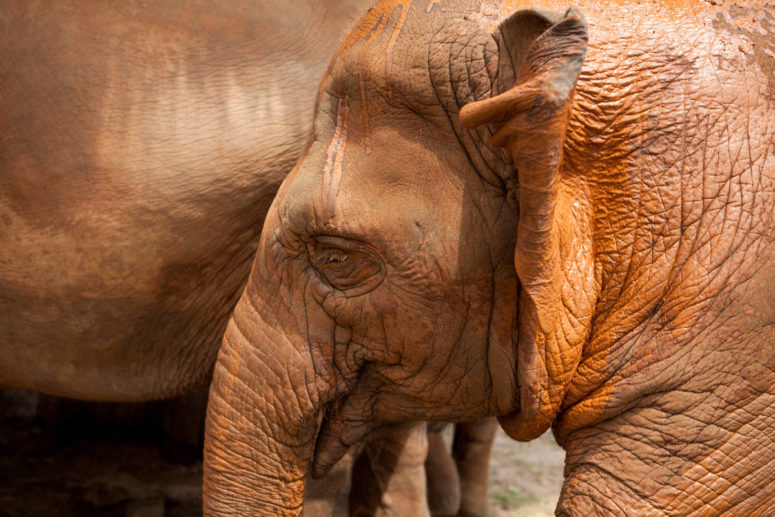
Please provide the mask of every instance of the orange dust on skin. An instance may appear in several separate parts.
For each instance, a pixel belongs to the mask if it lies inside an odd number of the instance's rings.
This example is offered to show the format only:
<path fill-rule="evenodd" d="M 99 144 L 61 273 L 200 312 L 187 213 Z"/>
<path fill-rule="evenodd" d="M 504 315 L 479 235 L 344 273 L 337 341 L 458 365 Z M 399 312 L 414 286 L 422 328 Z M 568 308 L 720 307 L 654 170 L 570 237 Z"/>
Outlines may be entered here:
<path fill-rule="evenodd" d="M 328 219 L 335 215 L 336 199 L 338 195 L 342 177 L 342 165 L 344 157 L 347 140 L 347 126 L 349 114 L 349 96 L 347 95 L 339 99 L 337 109 L 335 131 L 326 153 L 326 161 L 323 169 L 324 179 L 322 183 L 322 189 L 324 218 Z"/>
<path fill-rule="evenodd" d="M 401 10 L 400 17 L 394 29 L 387 47 L 386 55 L 385 77 L 389 77 L 392 70 L 392 59 L 394 46 L 404 24 L 410 8 L 414 0 L 410 0 L 407 4 L 401 3 Z"/>
<path fill-rule="evenodd" d="M 397 7 L 401 6 L 403 11 L 404 2 L 400 0 L 381 2 L 371 8 L 354 30 L 344 39 L 332 58 L 332 65 L 329 69 L 321 84 L 325 84 L 326 80 L 331 74 L 331 68 L 335 65 L 346 61 L 358 45 L 364 42 L 369 43 L 382 33 L 387 26 L 387 22 L 391 15 Z"/>
<path fill-rule="evenodd" d="M 371 151 L 370 131 L 368 109 L 365 90 L 365 76 L 361 74 L 359 77 L 359 84 L 361 96 L 361 108 L 364 127 L 364 152 L 368 155 Z M 379 18 L 377 25 L 370 31 L 366 40 L 361 47 L 359 54 L 359 62 L 362 66 L 365 61 L 368 49 L 382 31 L 389 18 L 384 16 Z"/>
<path fill-rule="evenodd" d="M 361 97 L 361 107 L 364 126 L 364 153 L 367 155 L 371 154 L 371 146 L 370 131 L 368 109 L 366 100 L 365 85 L 365 80 L 364 76 L 359 77 L 359 82 Z"/>
<path fill-rule="evenodd" d="M 767 1 L 753 0 L 744 0 L 732 2 L 721 0 L 651 0 L 635 1 L 600 0 L 593 3 L 585 3 L 584 8 L 585 15 L 589 16 L 593 8 L 601 13 L 619 12 L 628 8 L 628 4 L 645 8 L 658 9 L 676 19 L 682 19 L 688 15 L 694 15 L 713 10 L 720 10 L 726 5 L 735 5 L 748 8 L 764 8 L 773 5 Z M 501 0 L 500 4 L 502 11 L 508 13 L 523 9 L 535 8 L 536 2 L 532 0 Z M 576 3 L 571 1 L 555 0 L 543 0 L 541 4 L 542 9 L 563 12 Z M 487 3 L 486 0 L 481 3 Z"/>
<path fill-rule="evenodd" d="M 601 105 L 612 106 L 619 104 L 621 91 L 636 83 L 645 87 L 659 80 L 657 76 L 637 74 L 629 78 L 607 73 L 606 55 L 591 44 L 586 54 L 585 63 L 579 77 L 567 130 L 562 168 L 563 181 L 572 183 L 573 177 L 583 170 L 582 177 L 597 178 L 594 183 L 585 187 L 577 185 L 570 191 L 591 190 L 590 196 L 595 199 L 605 199 L 606 193 L 615 192 L 624 200 L 634 197 L 633 187 L 629 182 L 629 172 L 635 165 L 633 150 L 643 142 L 631 138 L 628 128 L 637 128 L 636 134 L 645 134 L 649 110 L 641 97 L 635 97 L 627 107 L 618 113 L 619 121 L 615 124 L 605 117 L 595 125 L 581 114 L 592 113 Z M 584 346 L 583 359 L 563 389 L 563 412 L 555 425 L 556 430 L 568 427 L 568 420 L 572 421 L 574 427 L 589 425 L 599 417 L 621 375 L 614 376 L 611 383 L 600 386 L 597 378 L 590 379 L 589 372 L 605 372 L 610 359 L 607 353 L 610 338 L 617 330 L 604 325 L 597 327 Z M 620 203 L 594 203 L 588 207 L 590 220 L 615 222 L 610 225 L 636 226 L 636 213 Z M 632 321 L 617 320 L 619 327 L 635 327 L 638 311 L 628 305 L 620 311 Z M 609 247 L 615 247 L 617 241 L 605 239 L 605 244 L 597 243 L 598 252 L 610 253 Z M 606 273 L 598 265 L 594 274 L 596 284 L 600 285 L 602 276 Z M 636 299 L 634 294 L 622 297 L 623 301 Z M 589 291 L 600 295 L 598 288 L 591 287 Z M 565 435 L 557 433 L 558 440 L 561 444 Z M 596 322 L 590 322 L 590 327 L 596 326 Z"/>
<path fill-rule="evenodd" d="M 658 91 L 663 77 L 648 68 L 633 67 L 627 76 L 608 69 L 607 56 L 600 45 L 609 44 L 591 30 L 590 44 L 575 100 L 574 114 L 600 113 L 601 106 L 621 106 L 617 112 L 616 126 L 628 129 L 624 132 L 612 129 L 614 124 L 593 123 L 590 119 L 571 118 L 564 154 L 565 163 L 561 164 L 561 181 L 569 183 L 572 175 L 585 171 L 584 177 L 594 178 L 589 187 L 594 193 L 593 198 L 611 202 L 594 204 L 594 221 L 628 221 L 631 228 L 635 223 L 631 213 L 605 213 L 620 204 L 615 199 L 629 199 L 628 171 L 637 170 L 640 166 L 634 159 L 634 148 L 644 146 L 645 142 L 633 140 L 633 135 L 647 135 L 649 109 L 639 95 L 622 105 L 620 95 L 636 83 L 644 90 Z M 633 283 L 632 292 L 625 292 L 609 310 L 622 315 L 609 321 L 595 321 L 595 334 L 584 347 L 583 361 L 576 372 L 575 366 L 548 379 L 562 387 L 555 393 L 552 385 L 542 387 L 537 383 L 528 383 L 540 398 L 551 392 L 553 400 L 563 399 L 562 407 L 565 411 L 555 428 L 563 429 L 558 436 L 560 444 L 569 430 L 587 426 L 599 420 L 606 411 L 610 411 L 609 401 L 623 377 L 621 373 L 609 374 L 607 368 L 612 363 L 608 353 L 612 339 L 624 329 L 634 327 L 642 316 L 642 310 L 635 302 L 644 291 L 658 292 L 661 285 L 668 285 L 671 268 L 661 268 L 659 272 Z M 613 11 L 647 13 L 658 8 L 668 19 L 677 23 L 688 16 L 704 15 L 706 27 L 716 11 L 722 12 L 723 7 L 699 0 L 647 0 L 643 2 L 609 2 L 605 0 L 583 8 L 593 27 Z M 577 336 L 575 352 L 569 347 L 544 356 L 566 358 L 577 355 L 589 332 L 588 328 L 585 334 Z M 501 4 L 504 14 L 531 7 L 535 4 L 528 0 L 506 0 Z M 541 7 L 563 13 L 569 4 L 548 0 Z M 617 245 L 611 234 L 596 238 L 598 247 L 610 245 L 613 251 Z M 540 343 L 540 350 L 548 350 L 553 343 L 548 339 Z M 564 235 L 572 225 L 559 225 L 558 235 Z M 593 312 L 586 311 L 583 320 L 592 323 Z M 575 258 L 563 262 L 577 265 L 583 262 Z M 562 191 L 557 201 L 559 205 L 568 194 Z M 601 135 L 607 136 L 599 147 L 593 142 L 601 140 Z M 567 237 L 558 239 L 560 243 L 575 241 Z M 612 88 L 612 81 L 619 81 L 621 88 Z M 601 271 L 594 272 L 599 286 Z M 593 279 L 588 270 L 583 279 Z M 527 435 L 515 432 L 521 440 Z M 542 313 L 551 304 L 544 303 Z M 565 284 L 579 286 L 578 281 Z M 547 405 L 553 411 L 559 408 Z M 546 421 L 554 415 L 548 413 Z M 610 94 L 610 99 L 600 100 Z M 593 285 L 587 292 L 594 292 Z M 616 327 L 607 327 L 609 322 Z"/>
<path fill-rule="evenodd" d="M 392 68 L 392 55 L 395 44 L 402 29 L 414 0 L 407 1 L 401 1 L 380 3 L 369 11 L 357 28 L 346 37 L 336 52 L 321 84 L 321 89 L 337 64 L 346 63 L 358 46 L 358 61 L 363 64 L 370 46 L 386 29 L 390 18 L 399 7 L 398 20 L 393 28 L 386 50 L 385 76 L 390 75 Z M 337 119 L 335 132 L 327 152 L 327 160 L 325 168 L 324 196 L 326 201 L 324 205 L 333 211 L 342 175 L 341 165 L 343 158 L 347 135 L 347 120 L 349 113 L 349 98 L 345 95 L 344 104 L 340 98 L 337 110 Z M 371 150 L 369 116 L 366 95 L 365 75 L 358 78 L 361 97 L 361 108 L 364 127 L 364 152 L 369 155 Z M 320 89 L 319 96 L 324 93 Z"/>
<path fill-rule="evenodd" d="M 331 61 L 331 65 L 327 71 L 321 84 L 321 88 L 327 83 L 326 79 L 331 77 L 333 68 L 338 64 L 346 63 L 358 46 L 358 61 L 362 66 L 370 46 L 386 29 L 390 18 L 397 8 L 401 9 L 398 21 L 394 28 L 387 48 L 386 75 L 390 73 L 392 66 L 392 54 L 393 48 L 414 0 L 410 0 L 408 3 L 401 1 L 379 3 L 366 14 L 361 22 L 343 41 L 335 53 Z M 364 127 L 365 152 L 370 155 L 371 147 L 369 118 L 366 94 L 365 77 L 361 75 L 359 79 L 359 86 L 361 94 L 361 108 Z M 324 92 L 320 90 L 319 97 Z"/>

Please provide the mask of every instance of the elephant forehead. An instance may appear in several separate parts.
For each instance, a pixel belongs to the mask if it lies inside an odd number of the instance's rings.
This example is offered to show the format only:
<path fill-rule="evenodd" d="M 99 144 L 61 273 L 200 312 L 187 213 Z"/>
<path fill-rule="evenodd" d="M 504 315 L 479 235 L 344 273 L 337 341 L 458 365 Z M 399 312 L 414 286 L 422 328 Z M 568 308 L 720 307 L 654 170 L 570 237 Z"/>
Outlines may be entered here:
<path fill-rule="evenodd" d="M 390 126 L 379 126 L 369 135 L 371 149 L 367 150 L 364 144 L 365 136 L 347 127 L 342 116 L 337 136 L 328 141 L 314 142 L 305 160 L 291 178 L 283 194 L 280 211 L 283 222 L 308 234 L 337 234 L 395 248 L 397 244 L 413 246 L 422 239 L 426 246 L 450 247 L 460 234 L 464 208 L 467 201 L 464 173 L 453 168 L 429 140 L 407 137 Z M 456 150 L 450 150 L 450 155 L 456 155 Z"/>
<path fill-rule="evenodd" d="M 384 102 L 394 106 L 405 106 L 415 111 L 424 112 L 431 106 L 439 104 L 432 87 L 429 75 L 429 55 L 432 50 L 431 40 L 441 27 L 464 20 L 465 10 L 459 1 L 444 2 L 445 9 L 433 8 L 435 2 L 386 0 L 377 4 L 360 22 L 344 41 L 334 56 L 323 84 L 325 90 L 342 96 L 347 95 L 348 99 L 365 103 Z"/>

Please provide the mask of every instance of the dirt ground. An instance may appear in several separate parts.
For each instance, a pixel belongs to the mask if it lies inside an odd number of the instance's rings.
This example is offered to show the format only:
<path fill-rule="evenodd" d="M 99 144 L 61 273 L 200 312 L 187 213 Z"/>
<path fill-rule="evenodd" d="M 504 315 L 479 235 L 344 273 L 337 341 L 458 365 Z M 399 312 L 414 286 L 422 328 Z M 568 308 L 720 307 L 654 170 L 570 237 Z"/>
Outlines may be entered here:
<path fill-rule="evenodd" d="M 158 429 L 152 429 L 140 418 L 126 416 L 140 412 L 139 407 L 123 406 L 118 410 L 99 409 L 99 418 L 94 417 L 91 406 L 78 406 L 76 411 L 69 407 L 69 417 L 51 424 L 37 416 L 34 407 L 17 406 L 11 410 L 0 405 L 0 517 L 69 517 L 91 516 L 124 517 L 181 517 L 201 515 L 201 462 L 192 448 L 173 445 L 166 439 L 159 439 Z M 489 517 L 551 516 L 560 491 L 564 453 L 549 434 L 527 444 L 514 442 L 500 432 L 494 446 L 491 472 Z M 141 411 L 150 414 L 155 422 L 164 421 L 163 406 L 146 406 Z"/>
<path fill-rule="evenodd" d="M 193 429 L 193 443 L 186 443 L 186 432 L 178 433 L 174 445 L 163 431 L 165 419 L 171 414 L 165 402 L 138 404 L 101 404 L 67 401 L 14 390 L 0 391 L 0 517 L 183 517 L 201 515 L 201 471 L 199 429 Z M 187 408 L 185 403 L 175 407 Z"/>
<path fill-rule="evenodd" d="M 499 431 L 493 448 L 489 494 L 490 505 L 488 514 L 492 517 L 548 517 L 554 515 L 554 509 L 558 500 L 561 486 L 565 453 L 556 443 L 550 432 L 529 443 L 515 442 Z"/>

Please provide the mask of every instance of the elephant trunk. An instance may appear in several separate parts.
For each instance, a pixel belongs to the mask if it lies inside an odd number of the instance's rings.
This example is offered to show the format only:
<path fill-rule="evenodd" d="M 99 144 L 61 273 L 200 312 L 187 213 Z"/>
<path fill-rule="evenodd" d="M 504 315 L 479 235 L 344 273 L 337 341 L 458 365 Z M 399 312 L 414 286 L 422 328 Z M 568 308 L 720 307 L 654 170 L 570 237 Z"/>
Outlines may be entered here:
<path fill-rule="evenodd" d="M 209 516 L 236 515 L 267 516 L 299 516 L 302 512 L 305 478 L 309 470 L 321 413 L 320 397 L 311 381 L 315 378 L 311 357 L 305 347 L 294 345 L 281 330 L 277 322 L 265 320 L 273 311 L 256 310 L 257 299 L 249 285 L 227 328 L 211 386 L 206 429 L 204 461 L 204 515 Z"/>

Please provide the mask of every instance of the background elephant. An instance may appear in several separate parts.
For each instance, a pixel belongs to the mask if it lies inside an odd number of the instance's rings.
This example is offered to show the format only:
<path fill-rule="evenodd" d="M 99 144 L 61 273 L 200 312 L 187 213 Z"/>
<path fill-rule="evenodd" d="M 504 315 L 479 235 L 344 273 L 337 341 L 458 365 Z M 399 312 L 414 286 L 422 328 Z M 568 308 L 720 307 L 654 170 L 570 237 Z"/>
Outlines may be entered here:
<path fill-rule="evenodd" d="M 5 3 L 0 12 L 3 111 L 0 120 L 0 384 L 64 396 L 94 400 L 133 401 L 172 396 L 206 385 L 228 317 L 245 282 L 265 214 L 280 183 L 307 144 L 318 83 L 339 40 L 373 2 L 366 0 L 307 1 L 233 1 L 221 2 L 126 2 L 116 5 L 90 1 L 71 4 Z"/>
<path fill-rule="evenodd" d="M 558 515 L 703 514 L 764 515 L 771 510 L 775 479 L 775 370 L 773 276 L 775 177 L 773 8 L 693 2 L 580 2 L 578 11 L 546 1 L 535 4 L 558 12 L 525 9 L 525 2 L 431 1 L 380 1 L 342 43 L 321 86 L 313 144 L 283 184 L 268 214 L 250 280 L 227 328 L 211 387 L 205 450 L 205 502 L 207 514 L 296 515 L 307 472 L 321 474 L 350 447 L 392 423 L 424 419 L 467 420 L 494 414 L 511 437 L 526 441 L 551 428 L 568 455 Z"/>
<path fill-rule="evenodd" d="M 170 397 L 207 385 L 224 327 L 245 282 L 265 213 L 279 185 L 308 142 L 316 92 L 328 60 L 338 42 L 372 2 L 365 0 L 307 1 L 234 1 L 218 2 L 124 2 L 117 4 L 89 1 L 64 3 L 4 2 L 0 10 L 0 324 L 0 386 L 14 386 L 62 396 L 105 401 L 136 401 Z M 202 426 L 196 417 L 176 415 L 174 428 L 201 447 Z"/>

